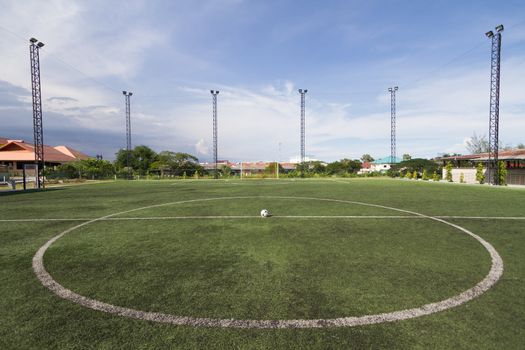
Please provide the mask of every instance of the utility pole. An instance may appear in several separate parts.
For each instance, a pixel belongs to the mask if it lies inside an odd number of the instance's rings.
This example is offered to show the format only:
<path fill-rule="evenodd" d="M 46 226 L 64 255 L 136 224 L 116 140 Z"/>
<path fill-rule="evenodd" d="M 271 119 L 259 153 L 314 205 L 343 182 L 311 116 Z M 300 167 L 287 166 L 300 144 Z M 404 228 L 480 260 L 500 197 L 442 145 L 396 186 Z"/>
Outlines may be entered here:
<path fill-rule="evenodd" d="M 501 34 L 504 29 L 503 25 L 500 25 L 495 28 L 496 32 L 490 31 L 484 34 L 491 40 L 491 67 L 490 90 L 489 132 L 489 142 L 488 179 L 489 183 L 496 185 L 500 185 L 499 152 L 499 108 L 500 86 L 500 69 L 501 41 L 502 37 Z"/>
<path fill-rule="evenodd" d="M 220 92 L 217 90 L 210 90 L 211 94 L 212 94 L 213 104 L 213 146 L 214 168 L 214 178 L 218 180 L 218 169 L 217 165 L 218 159 L 218 150 L 217 129 L 217 96 Z"/>
<path fill-rule="evenodd" d="M 34 143 L 35 164 L 36 168 L 35 179 L 37 188 L 45 188 L 44 179 L 44 168 L 45 164 L 44 153 L 43 132 L 42 113 L 41 87 L 40 72 L 39 49 L 43 47 L 43 43 L 34 38 L 30 38 L 30 59 L 31 73 L 32 93 L 33 115 Z"/>
<path fill-rule="evenodd" d="M 391 87 L 387 90 L 390 92 L 391 98 L 391 148 L 390 163 L 391 165 L 395 163 L 396 161 L 396 92 L 398 89 L 397 85 L 396 87 Z"/>
<path fill-rule="evenodd" d="M 123 91 L 123 95 L 125 96 L 126 116 L 126 166 L 128 170 L 128 179 L 132 179 L 131 158 L 132 147 L 131 144 L 131 130 L 130 107 L 130 97 L 134 94 L 131 92 Z"/>

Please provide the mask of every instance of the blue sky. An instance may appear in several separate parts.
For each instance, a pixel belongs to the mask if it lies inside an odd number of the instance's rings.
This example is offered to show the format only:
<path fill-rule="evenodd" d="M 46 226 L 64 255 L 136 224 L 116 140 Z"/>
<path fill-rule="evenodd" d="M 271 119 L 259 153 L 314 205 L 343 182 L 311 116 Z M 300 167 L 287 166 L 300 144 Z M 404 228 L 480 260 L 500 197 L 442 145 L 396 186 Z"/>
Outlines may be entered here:
<path fill-rule="evenodd" d="M 328 161 L 344 158 L 358 158 L 366 152 L 377 158 L 388 155 L 390 150 L 390 111 L 388 86 L 398 85 L 397 104 L 398 154 L 408 153 L 414 156 L 431 157 L 443 152 L 466 153 L 465 142 L 474 134 L 483 135 L 488 133 L 490 42 L 483 34 L 502 22 L 506 27 L 503 34 L 500 138 L 505 146 L 525 142 L 525 3 L 518 1 L 255 1 L 230 0 L 192 1 L 0 1 L 0 136 L 32 140 L 28 38 L 33 36 L 47 44 L 41 51 L 45 143 L 53 145 L 67 144 L 91 154 L 102 154 L 110 160 L 125 143 L 124 102 L 121 90 L 132 91 L 132 143 L 149 145 L 157 151 L 168 150 L 189 152 L 204 160 L 210 160 L 211 140 L 211 89 L 219 89 L 219 158 L 234 160 L 286 160 L 299 154 L 299 88 L 307 88 L 306 154 Z"/>

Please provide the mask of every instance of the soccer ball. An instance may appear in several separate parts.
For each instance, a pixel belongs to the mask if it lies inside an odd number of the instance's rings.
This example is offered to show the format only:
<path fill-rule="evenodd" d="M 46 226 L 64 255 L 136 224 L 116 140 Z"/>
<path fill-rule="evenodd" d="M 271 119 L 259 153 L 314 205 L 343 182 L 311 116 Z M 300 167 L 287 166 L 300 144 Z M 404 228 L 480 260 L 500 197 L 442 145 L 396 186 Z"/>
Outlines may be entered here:
<path fill-rule="evenodd" d="M 260 213 L 261 217 L 268 217 L 270 214 L 268 210 L 266 209 L 262 209 Z"/>

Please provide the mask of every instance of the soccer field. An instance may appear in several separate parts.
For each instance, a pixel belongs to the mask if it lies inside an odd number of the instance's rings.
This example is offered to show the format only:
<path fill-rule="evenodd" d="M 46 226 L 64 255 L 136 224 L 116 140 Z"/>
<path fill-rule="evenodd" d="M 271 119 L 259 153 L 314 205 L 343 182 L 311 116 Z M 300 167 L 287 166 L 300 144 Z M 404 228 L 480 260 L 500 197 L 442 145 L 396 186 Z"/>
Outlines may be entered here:
<path fill-rule="evenodd" d="M 0 348 L 184 348 L 429 348 L 516 349 L 525 345 L 525 203 L 525 189 L 380 179 L 310 179 L 302 180 L 199 180 L 116 182 L 48 189 L 41 192 L 0 193 Z M 258 213 L 267 208 L 273 216 L 263 219 Z"/>

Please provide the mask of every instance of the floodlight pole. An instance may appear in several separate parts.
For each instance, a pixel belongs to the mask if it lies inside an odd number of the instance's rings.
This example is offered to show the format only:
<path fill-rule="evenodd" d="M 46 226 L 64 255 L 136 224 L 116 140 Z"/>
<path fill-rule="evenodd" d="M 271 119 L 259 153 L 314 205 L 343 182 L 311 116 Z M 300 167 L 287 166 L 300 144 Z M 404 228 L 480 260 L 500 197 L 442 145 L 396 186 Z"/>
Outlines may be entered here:
<path fill-rule="evenodd" d="M 397 85 L 396 87 L 391 87 L 387 90 L 390 92 L 391 98 L 391 148 L 390 163 L 391 165 L 395 163 L 396 161 L 396 92 L 398 89 Z"/>
<path fill-rule="evenodd" d="M 217 165 L 218 159 L 218 151 L 217 130 L 217 96 L 220 92 L 217 90 L 210 90 L 211 94 L 212 94 L 213 106 L 213 146 L 214 168 L 214 179 L 218 179 L 218 169 Z"/>
<path fill-rule="evenodd" d="M 490 31 L 485 34 L 491 41 L 491 67 L 490 90 L 489 130 L 489 153 L 487 170 L 488 169 L 488 182 L 496 185 L 500 185 L 499 152 L 499 108 L 500 86 L 500 67 L 501 45 L 501 33 L 504 28 L 502 24 L 496 27 L 496 33 Z"/>
<path fill-rule="evenodd" d="M 131 130 L 130 107 L 130 97 L 134 94 L 131 92 L 123 91 L 123 95 L 125 96 L 126 120 L 126 166 L 128 170 L 128 179 L 131 179 L 132 172 L 131 169 L 131 153 L 132 149 L 131 142 Z"/>
<path fill-rule="evenodd" d="M 305 94 L 309 91 L 306 89 L 299 89 L 298 92 L 300 93 L 301 97 L 301 114 L 300 133 L 300 137 L 301 147 L 300 151 L 301 171 L 301 177 L 304 177 L 305 157 Z"/>
<path fill-rule="evenodd" d="M 43 133 L 42 112 L 41 87 L 39 54 L 39 49 L 45 45 L 34 38 L 30 38 L 30 59 L 31 73 L 32 93 L 33 115 L 34 143 L 35 164 L 37 169 L 36 176 L 36 188 L 45 188 L 44 177 L 44 167 L 45 163 L 44 154 Z"/>

